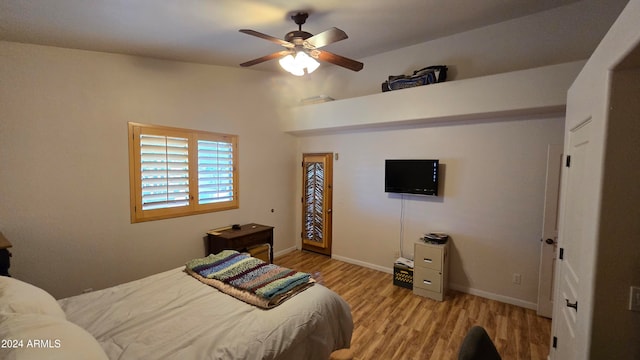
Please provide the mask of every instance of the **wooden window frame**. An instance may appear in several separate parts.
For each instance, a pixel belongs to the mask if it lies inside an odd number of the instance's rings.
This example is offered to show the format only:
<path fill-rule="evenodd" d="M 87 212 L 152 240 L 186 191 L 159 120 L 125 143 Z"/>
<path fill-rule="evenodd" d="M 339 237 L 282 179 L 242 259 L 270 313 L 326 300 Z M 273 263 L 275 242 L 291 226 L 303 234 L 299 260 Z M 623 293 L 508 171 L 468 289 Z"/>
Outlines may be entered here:
<path fill-rule="evenodd" d="M 128 122 L 130 196 L 130 205 L 131 223 L 150 221 L 235 209 L 239 208 L 239 175 L 238 136 L 234 135 L 164 126 L 152 125 Z M 188 205 L 155 209 L 143 210 L 142 203 L 141 157 L 140 140 L 140 134 L 151 135 L 184 137 L 188 139 L 188 177 L 189 199 Z M 232 158 L 233 168 L 232 173 L 233 195 L 231 200 L 199 205 L 198 156 L 198 140 L 227 142 L 232 144 Z"/>

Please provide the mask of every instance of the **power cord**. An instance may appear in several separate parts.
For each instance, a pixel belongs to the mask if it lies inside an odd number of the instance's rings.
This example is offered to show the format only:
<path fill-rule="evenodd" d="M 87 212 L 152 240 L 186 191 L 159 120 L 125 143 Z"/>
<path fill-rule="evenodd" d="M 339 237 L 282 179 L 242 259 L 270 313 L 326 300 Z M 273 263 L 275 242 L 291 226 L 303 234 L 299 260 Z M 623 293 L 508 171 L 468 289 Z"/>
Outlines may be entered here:
<path fill-rule="evenodd" d="M 404 228 L 404 218 L 405 198 L 403 193 L 401 196 L 401 204 L 400 225 L 400 236 L 399 240 L 400 252 L 400 256 L 404 258 L 403 252 L 403 248 Z"/>

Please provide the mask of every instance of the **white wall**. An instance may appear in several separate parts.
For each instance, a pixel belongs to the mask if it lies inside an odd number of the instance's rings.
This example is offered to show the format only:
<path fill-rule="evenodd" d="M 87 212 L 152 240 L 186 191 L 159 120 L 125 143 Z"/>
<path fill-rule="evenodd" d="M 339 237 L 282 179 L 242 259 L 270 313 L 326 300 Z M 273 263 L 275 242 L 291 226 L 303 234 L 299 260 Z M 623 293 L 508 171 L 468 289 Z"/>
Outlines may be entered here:
<path fill-rule="evenodd" d="M 390 75 L 410 74 L 415 70 L 429 65 L 444 64 L 450 67 L 449 80 L 458 80 L 579 60 L 588 58 L 622 10 L 628 0 L 583 0 L 575 3 L 539 13 L 430 41 L 358 60 L 365 64 L 363 71 L 355 72 L 334 66 L 323 65 L 309 77 L 289 77 L 290 86 L 296 87 L 296 92 L 290 92 L 288 101 L 293 104 L 304 98 L 322 94 L 341 99 L 381 92 L 380 84 Z M 357 39 L 350 38 L 345 41 L 357 47 Z M 426 13 L 425 22 L 430 17 Z M 332 51 L 330 44 L 326 50 Z M 340 54 L 349 57 L 348 53 Z"/>
<path fill-rule="evenodd" d="M 293 247 L 292 207 L 295 183 L 295 141 L 292 137 L 277 130 L 278 107 L 270 94 L 278 92 L 278 85 L 266 74 L 254 71 L 156 60 L 119 55 L 0 42 L 0 219 L 0 229 L 14 245 L 11 272 L 14 276 L 42 287 L 58 297 L 74 295 L 87 288 L 102 288 L 181 265 L 188 259 L 205 255 L 203 237 L 208 229 L 236 223 L 258 222 L 275 226 L 275 251 Z M 130 224 L 127 136 L 128 121 L 238 134 L 240 159 L 240 208 L 236 210 L 136 224 Z"/>
<path fill-rule="evenodd" d="M 452 234 L 453 244 L 450 281 L 453 288 L 532 308 L 536 307 L 539 255 L 547 144 L 563 142 L 563 118 L 501 122 L 488 121 L 466 125 L 429 126 L 401 129 L 384 129 L 299 137 L 299 153 L 324 151 L 340 153 L 340 160 L 335 162 L 334 217 L 334 253 L 336 257 L 377 268 L 389 270 L 399 242 L 401 200 L 387 195 L 382 191 L 383 159 L 393 157 L 417 157 L 440 158 L 446 166 L 445 193 L 439 200 L 409 197 L 405 201 L 405 244 L 409 244 L 426 231 L 444 231 Z M 284 101 L 295 104 L 302 98 L 322 94 L 341 99 L 380 93 L 380 84 L 388 75 L 405 74 L 427 65 L 444 64 L 450 67 L 449 81 L 561 63 L 588 58 L 622 10 L 627 0 L 604 1 L 586 0 L 540 13 L 431 41 L 363 59 L 365 70 L 356 73 L 333 66 L 324 66 L 309 77 L 288 79 L 294 89 Z M 512 273 L 522 274 L 522 285 L 512 285 Z"/>
<path fill-rule="evenodd" d="M 602 198 L 597 238 L 597 259 L 593 295 L 592 342 L 590 350 L 592 358 L 601 358 L 613 355 L 621 359 L 640 359 L 640 344 L 637 340 L 640 332 L 640 312 L 629 310 L 629 292 L 631 286 L 640 287 L 640 243 L 637 238 L 640 231 L 640 205 L 640 189 L 637 185 L 640 178 L 640 123 L 637 115 L 640 111 L 640 31 L 637 31 L 633 69 L 623 67 L 612 74 L 612 88 L 605 154 L 606 161 L 602 183 Z M 613 342 L 628 344 L 612 350 L 604 350 Z M 640 2 L 636 2 L 636 15 L 640 15 Z"/>
<path fill-rule="evenodd" d="M 255 221 L 276 226 L 276 252 L 294 246 L 297 223 L 297 161 L 302 151 L 340 151 L 344 147 L 350 148 L 336 164 L 336 171 L 351 158 L 357 168 L 371 162 L 365 170 L 372 173 L 386 156 L 371 142 L 379 137 L 396 140 L 388 150 L 433 153 L 450 164 L 449 171 L 472 171 L 459 156 L 476 155 L 456 139 L 461 134 L 492 155 L 499 154 L 489 140 L 502 133 L 495 147 L 508 150 L 508 141 L 528 143 L 529 127 L 543 126 L 531 147 L 542 148 L 542 143 L 562 141 L 554 129 L 562 119 L 549 119 L 472 125 L 422 128 L 301 138 L 296 151 L 296 140 L 278 131 L 275 120 L 287 114 L 278 104 L 297 104 L 298 99 L 323 93 L 338 98 L 376 93 L 387 75 L 404 73 L 427 64 L 442 63 L 452 66 L 452 79 L 478 76 L 586 58 L 627 0 L 606 1 L 587 0 L 558 9 L 364 59 L 366 69 L 356 74 L 336 67 L 321 68 L 314 76 L 293 79 L 257 71 L 163 61 L 134 57 L 0 42 L 0 229 L 14 243 L 11 273 L 61 296 L 69 296 L 89 287 L 100 288 L 176 266 L 203 252 L 202 235 L 207 229 L 228 224 Z M 240 134 L 241 206 L 238 210 L 131 225 L 129 221 L 126 121 L 167 125 Z M 467 227 L 472 211 L 482 209 L 474 189 L 449 173 L 443 203 L 407 200 L 407 239 L 432 228 L 422 230 L 422 213 L 435 213 L 433 207 L 461 210 L 454 220 L 462 229 L 443 223 L 432 223 L 451 232 L 460 241 L 480 233 L 485 241 L 495 233 Z M 519 288 L 498 288 L 504 278 L 481 280 L 477 272 L 479 260 L 456 246 L 459 262 L 451 280 L 455 283 L 532 302 L 530 275 L 538 252 L 531 253 L 526 265 L 516 265 L 512 259 L 506 272 L 521 271 L 524 284 Z M 343 234 L 352 237 L 351 221 L 373 227 L 383 246 L 363 260 L 390 267 L 389 248 L 397 244 L 397 229 L 369 222 L 370 212 L 342 220 L 336 215 L 336 253 L 355 258 L 355 249 L 361 254 L 363 238 L 351 246 L 340 240 Z M 373 212 L 397 217 L 398 201 L 387 197 L 363 181 L 364 175 L 351 170 L 335 174 L 344 178 L 349 195 L 336 190 L 336 196 L 349 196 L 361 202 L 371 201 L 370 191 L 385 205 Z M 529 252 L 534 220 L 512 240 L 513 229 L 498 233 L 500 244 L 519 241 Z M 422 136 L 443 135 L 442 146 L 423 148 Z M 360 149 L 373 149 L 376 159 L 364 159 Z M 516 193 L 516 198 L 530 199 L 534 188 Z M 538 152 L 529 162 L 538 170 L 541 166 Z M 456 197 L 470 193 L 473 207 Z M 341 206 L 351 211 L 359 208 L 350 200 Z M 533 207 L 521 212 L 540 215 Z M 508 255 L 521 255 L 514 245 Z M 472 129 L 489 137 L 482 140 Z M 506 196 L 495 194 L 502 205 Z M 491 219 L 493 225 L 507 220 Z M 514 139 L 501 138 L 513 132 Z M 516 163 L 507 157 L 500 162 Z"/>
<path fill-rule="evenodd" d="M 443 168 L 442 193 L 438 198 L 404 195 L 404 255 L 412 257 L 414 244 L 424 232 L 443 231 L 452 236 L 450 280 L 454 288 L 478 293 L 535 308 L 538 280 L 539 247 L 542 222 L 547 145 L 563 143 L 563 118 L 475 122 L 459 125 L 430 126 L 380 131 L 365 131 L 304 137 L 300 138 L 299 152 L 339 152 L 339 159 L 334 163 L 333 252 L 336 257 L 376 268 L 389 269 L 393 266 L 394 255 L 400 248 L 400 239 L 402 196 L 384 193 L 384 160 L 391 158 L 439 158 Z M 522 285 L 512 285 L 512 273 L 522 274 Z"/>

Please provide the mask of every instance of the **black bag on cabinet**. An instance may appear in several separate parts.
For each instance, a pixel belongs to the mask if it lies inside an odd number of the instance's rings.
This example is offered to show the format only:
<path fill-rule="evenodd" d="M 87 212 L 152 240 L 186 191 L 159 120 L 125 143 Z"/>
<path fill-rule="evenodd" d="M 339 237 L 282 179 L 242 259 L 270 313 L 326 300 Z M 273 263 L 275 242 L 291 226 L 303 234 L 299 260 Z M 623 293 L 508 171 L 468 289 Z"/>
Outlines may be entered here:
<path fill-rule="evenodd" d="M 387 81 L 383 82 L 381 86 L 383 92 L 426 85 L 430 84 L 443 82 L 446 81 L 448 67 L 444 65 L 433 65 L 435 66 L 430 66 L 414 71 L 413 75 L 407 76 L 408 75 L 389 76 Z"/>

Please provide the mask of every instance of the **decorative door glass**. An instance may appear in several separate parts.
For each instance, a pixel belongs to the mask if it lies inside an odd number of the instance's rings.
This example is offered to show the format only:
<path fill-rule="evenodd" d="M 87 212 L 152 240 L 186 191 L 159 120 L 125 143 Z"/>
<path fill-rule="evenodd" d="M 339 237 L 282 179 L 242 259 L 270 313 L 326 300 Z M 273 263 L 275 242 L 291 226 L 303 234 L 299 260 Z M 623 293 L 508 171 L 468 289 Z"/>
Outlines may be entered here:
<path fill-rule="evenodd" d="M 324 163 L 305 163 L 306 184 L 305 189 L 305 227 L 304 231 L 306 240 L 316 242 L 320 245 L 323 243 L 324 213 L 323 207 L 324 187 Z"/>

